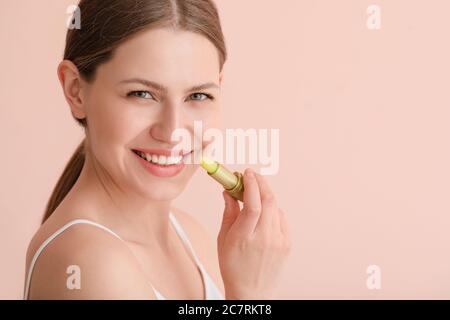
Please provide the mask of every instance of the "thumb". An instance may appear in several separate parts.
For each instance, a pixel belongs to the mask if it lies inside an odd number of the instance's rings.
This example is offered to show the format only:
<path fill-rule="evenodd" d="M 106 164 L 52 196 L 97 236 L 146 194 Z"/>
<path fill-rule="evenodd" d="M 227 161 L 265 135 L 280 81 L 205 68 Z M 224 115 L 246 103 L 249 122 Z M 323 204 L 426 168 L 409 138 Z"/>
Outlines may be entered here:
<path fill-rule="evenodd" d="M 224 190 L 222 193 L 225 202 L 225 206 L 222 219 L 222 224 L 220 232 L 224 234 L 226 234 L 233 224 L 237 217 L 240 211 L 240 207 L 238 201 L 235 199 Z"/>

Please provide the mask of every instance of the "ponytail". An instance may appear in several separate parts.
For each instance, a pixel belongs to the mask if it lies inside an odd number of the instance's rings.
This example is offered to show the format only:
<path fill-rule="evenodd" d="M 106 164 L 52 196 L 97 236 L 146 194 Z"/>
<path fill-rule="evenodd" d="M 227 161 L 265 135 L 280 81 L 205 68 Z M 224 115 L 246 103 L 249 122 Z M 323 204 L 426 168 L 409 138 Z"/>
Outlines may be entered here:
<path fill-rule="evenodd" d="M 83 140 L 78 147 L 74 153 L 66 166 L 62 175 L 59 179 L 56 185 L 48 202 L 42 222 L 43 223 L 48 219 L 53 212 L 59 205 L 71 189 L 80 175 L 85 159 L 85 155 L 84 144 L 85 140 Z"/>

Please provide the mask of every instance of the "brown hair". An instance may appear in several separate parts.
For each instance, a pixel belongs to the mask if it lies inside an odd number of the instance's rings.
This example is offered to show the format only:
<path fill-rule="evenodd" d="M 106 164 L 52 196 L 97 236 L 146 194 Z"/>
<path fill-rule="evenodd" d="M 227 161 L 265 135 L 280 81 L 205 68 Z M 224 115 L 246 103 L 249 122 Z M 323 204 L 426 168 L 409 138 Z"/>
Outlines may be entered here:
<path fill-rule="evenodd" d="M 64 54 L 64 58 L 73 62 L 76 66 L 80 74 L 86 81 L 91 82 L 95 79 L 95 71 L 99 65 L 106 62 L 112 58 L 115 49 L 124 41 L 142 30 L 159 27 L 170 27 L 176 29 L 190 31 L 204 36 L 212 42 L 218 51 L 221 70 L 227 58 L 225 42 L 217 9 L 212 0 L 80 0 L 78 6 L 81 17 L 80 29 L 68 29 Z M 77 148 L 66 166 L 53 191 L 46 208 L 42 223 L 46 220 L 58 206 L 73 186 L 81 173 L 85 158 L 85 138 Z M 85 130 L 87 126 L 87 120 L 74 118 Z"/>

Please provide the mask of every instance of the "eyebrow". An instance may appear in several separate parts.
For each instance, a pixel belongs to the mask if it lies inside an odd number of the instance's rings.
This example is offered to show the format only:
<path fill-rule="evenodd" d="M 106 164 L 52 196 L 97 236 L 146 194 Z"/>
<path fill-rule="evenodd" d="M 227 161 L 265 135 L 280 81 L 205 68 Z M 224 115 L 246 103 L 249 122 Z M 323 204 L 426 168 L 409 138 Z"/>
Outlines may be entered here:
<path fill-rule="evenodd" d="M 132 78 L 130 79 L 123 80 L 118 83 L 118 84 L 135 83 L 139 83 L 151 88 L 152 88 L 162 93 L 167 93 L 168 89 L 168 88 L 156 82 L 150 80 L 139 78 Z M 196 85 L 188 89 L 187 91 L 196 91 L 213 88 L 218 89 L 220 89 L 219 85 L 213 82 L 207 82 L 209 83 L 199 84 L 201 85 Z"/>

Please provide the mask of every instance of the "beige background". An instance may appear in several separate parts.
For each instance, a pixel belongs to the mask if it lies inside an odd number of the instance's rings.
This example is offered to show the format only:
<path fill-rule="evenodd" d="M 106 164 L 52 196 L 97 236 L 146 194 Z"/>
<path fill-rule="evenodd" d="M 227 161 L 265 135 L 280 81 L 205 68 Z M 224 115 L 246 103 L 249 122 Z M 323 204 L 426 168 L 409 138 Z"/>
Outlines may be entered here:
<path fill-rule="evenodd" d="M 344 0 L 340 1 L 310 0 L 217 0 L 230 54 L 227 64 L 223 90 L 225 124 L 232 128 L 280 128 L 280 174 L 268 178 L 278 195 L 280 205 L 288 215 L 294 234 L 294 249 L 279 291 L 279 297 L 288 299 L 321 298 L 450 298 L 450 170 L 449 133 L 450 105 L 449 86 L 450 64 L 449 60 L 450 2 L 446 0 L 421 1 L 405 0 L 388 1 Z M 0 110 L 1 114 L 0 251 L 0 299 L 22 298 L 25 252 L 29 240 L 37 228 L 51 190 L 82 136 L 82 132 L 72 119 L 57 80 L 56 69 L 63 52 L 67 6 L 77 2 L 65 0 L 0 0 Z M 219 227 L 223 206 L 219 187 L 200 171 L 175 204 L 199 217 L 215 237 Z M 381 8 L 381 30 L 367 30 L 367 6 L 377 3 Z M 373 263 L 381 268 L 381 290 L 368 290 L 366 268 Z"/>

